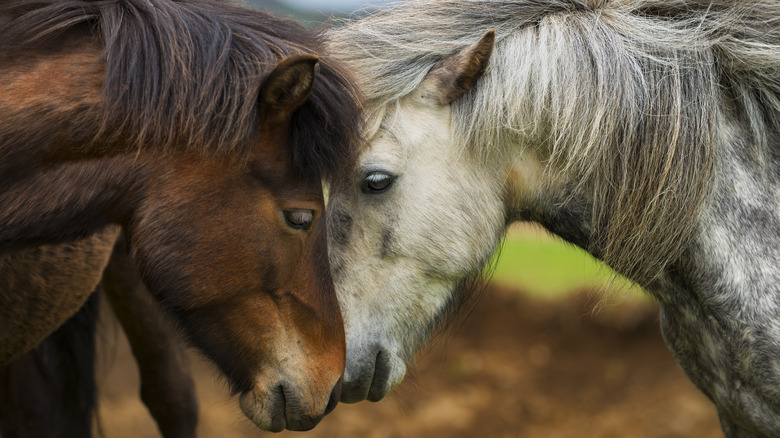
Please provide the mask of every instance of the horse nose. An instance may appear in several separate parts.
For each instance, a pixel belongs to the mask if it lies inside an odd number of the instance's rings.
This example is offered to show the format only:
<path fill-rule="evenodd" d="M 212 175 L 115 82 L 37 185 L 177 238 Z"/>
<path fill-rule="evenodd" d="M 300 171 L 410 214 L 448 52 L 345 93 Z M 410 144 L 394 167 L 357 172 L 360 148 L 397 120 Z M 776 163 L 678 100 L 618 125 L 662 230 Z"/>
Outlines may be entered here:
<path fill-rule="evenodd" d="M 340 378 L 332 390 L 328 404 L 324 413 L 324 415 L 327 415 L 334 410 L 339 402 L 341 396 L 342 390 L 342 384 L 343 378 Z"/>
<path fill-rule="evenodd" d="M 295 400 L 285 392 L 282 386 L 281 398 L 276 400 L 285 406 L 281 409 L 284 409 L 286 420 L 286 429 L 294 431 L 306 431 L 314 428 L 322 419 L 326 415 L 333 411 L 338 403 L 341 395 L 342 387 L 342 379 L 340 378 L 336 383 L 331 391 L 327 406 L 321 414 L 306 414 L 295 412 L 294 407 L 298 405 Z"/>
<path fill-rule="evenodd" d="M 307 391 L 296 390 L 297 386 L 288 381 L 281 383 L 270 389 L 256 392 L 250 391 L 242 393 L 239 399 L 242 411 L 261 429 L 272 432 L 280 432 L 286 429 L 294 431 L 306 431 L 315 427 L 325 415 L 333 410 L 338 402 L 342 389 L 341 377 L 339 378 L 329 393 L 322 392 L 320 400 L 311 399 L 313 394 Z M 329 397 L 326 404 L 325 395 Z"/>
<path fill-rule="evenodd" d="M 380 350 L 377 354 L 375 365 L 374 374 L 366 399 L 369 401 L 376 402 L 382 399 L 386 395 L 389 390 L 390 385 L 389 385 L 391 366 L 387 352 Z"/>
<path fill-rule="evenodd" d="M 389 353 L 380 348 L 377 352 L 372 363 L 365 364 L 361 367 L 344 383 L 344 387 L 341 396 L 341 401 L 347 403 L 356 403 L 364 400 L 375 401 L 381 400 L 387 393 L 392 385 L 391 378 L 392 366 Z"/>

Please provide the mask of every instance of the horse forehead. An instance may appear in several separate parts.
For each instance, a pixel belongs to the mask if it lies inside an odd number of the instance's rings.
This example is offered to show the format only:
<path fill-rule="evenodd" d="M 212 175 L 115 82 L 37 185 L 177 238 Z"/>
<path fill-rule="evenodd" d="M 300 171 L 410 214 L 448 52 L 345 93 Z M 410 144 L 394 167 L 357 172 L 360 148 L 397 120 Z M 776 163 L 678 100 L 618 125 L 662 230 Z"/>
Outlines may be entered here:
<path fill-rule="evenodd" d="M 296 164 L 294 158 L 291 144 L 292 128 L 291 120 L 287 119 L 277 122 L 264 120 L 261 124 L 248 164 L 253 174 L 266 184 L 273 186 L 281 184 L 289 189 L 310 189 L 314 187 L 318 193 L 321 188 L 318 175 L 303 174 Z"/>
<path fill-rule="evenodd" d="M 451 111 L 449 106 L 434 106 L 421 104 L 412 96 L 408 96 L 399 102 L 398 107 L 393 111 L 385 112 L 383 119 L 375 134 L 370 138 L 369 146 L 361 155 L 361 168 L 366 169 L 383 166 L 398 167 L 403 166 L 405 162 L 418 156 L 419 152 L 430 148 L 434 145 L 446 146 L 450 135 L 450 119 Z"/>
<path fill-rule="evenodd" d="M 418 90 L 401 100 L 398 111 L 396 115 L 410 141 L 417 143 L 421 143 L 434 137 L 438 138 L 445 137 L 449 137 L 451 118 L 451 106 L 432 104 L 418 95 Z"/>
<path fill-rule="evenodd" d="M 262 115 L 261 120 L 256 138 L 254 139 L 253 156 L 259 158 L 267 160 L 272 159 L 279 161 L 291 161 L 290 141 L 292 134 L 292 120 L 288 118 L 278 121 L 272 119 L 267 115 Z"/>
<path fill-rule="evenodd" d="M 371 139 L 369 147 L 361 154 L 360 161 L 361 172 L 376 170 L 395 170 L 401 167 L 407 154 L 402 140 L 395 132 L 388 130 L 381 130 Z"/>

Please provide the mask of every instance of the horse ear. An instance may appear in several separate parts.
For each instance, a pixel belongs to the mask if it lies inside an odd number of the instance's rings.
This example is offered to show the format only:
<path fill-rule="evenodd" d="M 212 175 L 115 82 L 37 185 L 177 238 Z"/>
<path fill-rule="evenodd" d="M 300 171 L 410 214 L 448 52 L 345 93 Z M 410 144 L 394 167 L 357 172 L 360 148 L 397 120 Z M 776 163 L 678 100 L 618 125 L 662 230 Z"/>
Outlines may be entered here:
<path fill-rule="evenodd" d="M 484 72 L 488 64 L 493 49 L 495 38 L 495 31 L 491 28 L 476 42 L 468 46 L 457 53 L 437 63 L 426 76 L 420 86 L 423 91 L 423 98 L 429 98 L 439 105 L 447 105 L 471 89 Z"/>
<path fill-rule="evenodd" d="M 290 116 L 293 111 L 305 102 L 313 89 L 315 78 L 315 68 L 319 58 L 313 55 L 294 55 L 283 59 L 265 79 L 262 84 L 259 93 L 260 114 L 271 120 L 282 120 Z"/>

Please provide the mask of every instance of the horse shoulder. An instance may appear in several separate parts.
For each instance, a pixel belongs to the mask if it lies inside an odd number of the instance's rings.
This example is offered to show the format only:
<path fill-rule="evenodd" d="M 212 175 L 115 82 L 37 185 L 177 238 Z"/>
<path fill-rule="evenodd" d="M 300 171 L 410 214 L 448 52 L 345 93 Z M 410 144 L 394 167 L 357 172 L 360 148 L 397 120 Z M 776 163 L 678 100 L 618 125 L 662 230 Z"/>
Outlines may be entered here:
<path fill-rule="evenodd" d="M 36 247 L 0 255 L 0 335 L 0 366 L 39 343 L 65 320 L 77 311 L 99 283 L 119 233 L 118 227 L 109 227 L 103 231 L 79 241 L 57 245 Z"/>

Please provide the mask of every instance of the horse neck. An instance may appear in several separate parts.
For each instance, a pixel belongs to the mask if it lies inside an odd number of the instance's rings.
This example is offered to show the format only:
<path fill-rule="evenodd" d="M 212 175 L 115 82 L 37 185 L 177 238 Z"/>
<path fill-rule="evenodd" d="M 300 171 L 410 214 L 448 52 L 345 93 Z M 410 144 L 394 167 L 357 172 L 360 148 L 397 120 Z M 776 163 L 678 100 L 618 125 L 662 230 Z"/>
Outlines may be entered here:
<path fill-rule="evenodd" d="M 497 68 L 485 77 L 485 90 L 512 90 L 491 101 L 488 93 L 482 93 L 473 103 L 483 121 L 502 128 L 498 135 L 495 129 L 474 129 L 495 137 L 488 140 L 516 149 L 528 148 L 545 167 L 539 186 L 544 188 L 545 196 L 524 196 L 526 214 L 559 234 L 571 226 L 576 231 L 561 234 L 638 282 L 647 283 L 680 253 L 693 228 L 698 210 L 709 196 L 716 152 L 714 129 L 718 112 L 718 72 L 714 70 L 714 53 L 706 47 L 686 46 L 670 48 L 658 41 L 647 42 L 648 48 L 635 41 L 591 37 L 588 44 L 604 48 L 599 53 L 619 53 L 613 58 L 602 56 L 594 60 L 579 55 L 586 50 L 572 37 L 571 44 L 533 45 L 534 39 L 525 32 L 496 46 L 493 57 L 511 59 L 519 68 Z M 550 26 L 545 32 L 563 38 L 567 29 L 563 24 Z M 624 48 L 635 46 L 648 51 L 642 56 Z M 657 25 L 654 29 L 661 33 L 665 30 Z"/>
<path fill-rule="evenodd" d="M 505 189 L 506 197 L 507 224 L 514 222 L 529 221 L 538 223 L 552 233 L 557 235 L 569 242 L 586 249 L 590 248 L 592 226 L 589 222 L 592 200 L 585 194 L 575 190 L 576 184 L 561 179 L 546 168 L 539 156 L 525 148 L 518 147 L 510 152 L 507 159 L 503 160 L 507 164 Z"/>
<path fill-rule="evenodd" d="M 138 185 L 142 174 L 133 169 L 132 156 L 110 153 L 111 145 L 95 141 L 102 126 L 100 102 L 106 67 L 100 62 L 102 51 L 89 37 L 75 32 L 26 54 L 6 49 L 0 53 L 0 188 L 0 206 L 0 251 L 44 243 L 52 243 L 88 235 L 112 223 L 120 222 L 129 205 L 126 188 Z"/>
<path fill-rule="evenodd" d="M 131 216 L 148 173 L 148 166 L 136 163 L 135 155 L 125 154 L 111 157 L 76 161 L 49 167 L 44 166 L 11 173 L 0 177 L 0 205 L 4 205 L 0 212 L 0 252 L 46 243 L 55 243 L 84 237 L 100 230 L 111 224 L 124 224 Z"/>
<path fill-rule="evenodd" d="M 0 175 L 7 171 L 38 165 L 42 161 L 50 162 L 71 159 L 81 159 L 98 153 L 95 140 L 99 130 L 102 126 L 100 102 L 106 67 L 100 61 L 101 49 L 83 37 L 72 36 L 31 53 L 18 53 L 0 52 Z"/>

